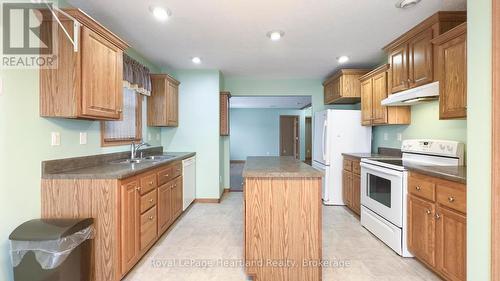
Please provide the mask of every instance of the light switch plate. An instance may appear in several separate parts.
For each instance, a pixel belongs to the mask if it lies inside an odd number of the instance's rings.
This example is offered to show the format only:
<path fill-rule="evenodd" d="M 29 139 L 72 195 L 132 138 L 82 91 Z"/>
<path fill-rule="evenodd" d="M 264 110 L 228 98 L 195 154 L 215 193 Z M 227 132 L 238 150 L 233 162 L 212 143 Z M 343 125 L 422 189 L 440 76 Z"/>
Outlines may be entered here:
<path fill-rule="evenodd" d="M 397 135 L 397 139 L 398 141 L 402 141 L 402 133 L 398 133 Z"/>
<path fill-rule="evenodd" d="M 51 145 L 54 146 L 59 146 L 60 144 L 60 133 L 58 132 L 51 132 Z"/>
<path fill-rule="evenodd" d="M 384 133 L 383 137 L 385 141 L 387 141 L 389 137 L 388 138 L 388 133 Z"/>
<path fill-rule="evenodd" d="M 151 133 L 148 133 L 148 141 L 151 141 L 152 139 Z"/>
<path fill-rule="evenodd" d="M 160 135 L 158 132 L 156 135 L 156 140 L 159 141 L 160 141 Z"/>
<path fill-rule="evenodd" d="M 85 132 L 80 132 L 80 141 L 79 141 L 81 145 L 83 145 L 87 144 L 87 133 Z"/>

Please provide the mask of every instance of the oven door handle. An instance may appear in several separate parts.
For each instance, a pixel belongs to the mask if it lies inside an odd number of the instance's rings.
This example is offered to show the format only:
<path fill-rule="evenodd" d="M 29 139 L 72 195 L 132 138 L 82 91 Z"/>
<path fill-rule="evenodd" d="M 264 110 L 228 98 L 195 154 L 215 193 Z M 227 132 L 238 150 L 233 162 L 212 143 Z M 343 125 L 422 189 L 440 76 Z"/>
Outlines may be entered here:
<path fill-rule="evenodd" d="M 368 169 L 372 171 L 389 175 L 399 177 L 401 177 L 401 171 L 398 171 L 382 167 L 366 163 L 361 162 L 361 164 L 360 164 L 362 168 Z"/>

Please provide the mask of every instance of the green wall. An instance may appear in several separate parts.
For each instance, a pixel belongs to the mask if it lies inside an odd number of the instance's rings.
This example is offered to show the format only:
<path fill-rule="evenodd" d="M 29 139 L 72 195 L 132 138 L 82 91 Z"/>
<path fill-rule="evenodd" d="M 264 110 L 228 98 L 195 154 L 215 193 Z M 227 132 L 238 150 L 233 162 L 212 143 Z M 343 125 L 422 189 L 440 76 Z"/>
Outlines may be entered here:
<path fill-rule="evenodd" d="M 305 117 L 310 115 L 309 110 L 277 109 L 250 109 L 236 108 L 230 110 L 231 130 L 231 135 L 230 150 L 231 160 L 245 160 L 249 156 L 279 156 L 279 138 L 280 128 L 279 130 L 280 115 L 295 115 L 299 116 L 300 142 L 300 159 L 305 160 Z"/>
<path fill-rule="evenodd" d="M 197 154 L 197 170 L 196 177 L 197 183 L 196 198 L 219 198 L 221 189 L 219 163 L 221 143 L 219 133 L 219 72 L 216 70 L 179 70 L 174 73 L 175 77 L 180 81 L 179 92 L 179 123 L 177 128 L 162 128 L 162 144 L 167 151 L 195 151 Z"/>
<path fill-rule="evenodd" d="M 373 151 L 377 151 L 378 147 L 384 147 L 401 148 L 401 141 L 398 140 L 398 134 L 402 134 L 402 139 L 412 139 L 425 138 L 449 140 L 453 140 L 467 143 L 467 120 L 439 120 L 439 101 L 434 101 L 423 104 L 415 105 L 411 107 L 411 125 L 405 125 L 377 126 L 373 127 L 373 138 L 372 145 Z"/>
<path fill-rule="evenodd" d="M 481 281 L 491 280 L 491 136 L 492 128 L 491 117 L 492 95 L 491 63 L 492 43 L 492 0 L 475 0 L 467 1 L 468 9 L 468 119 L 469 125 L 467 129 L 468 148 L 467 209 L 467 270 L 468 280 Z"/>

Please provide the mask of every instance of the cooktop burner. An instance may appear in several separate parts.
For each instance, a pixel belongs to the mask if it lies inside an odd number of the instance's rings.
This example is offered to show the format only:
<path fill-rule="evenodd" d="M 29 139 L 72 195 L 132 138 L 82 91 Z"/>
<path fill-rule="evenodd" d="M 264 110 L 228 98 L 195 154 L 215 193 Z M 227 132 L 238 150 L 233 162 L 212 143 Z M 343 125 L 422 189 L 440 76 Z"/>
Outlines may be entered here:
<path fill-rule="evenodd" d="M 401 159 L 372 159 L 375 161 L 384 163 L 397 166 L 403 166 L 403 160 Z"/>

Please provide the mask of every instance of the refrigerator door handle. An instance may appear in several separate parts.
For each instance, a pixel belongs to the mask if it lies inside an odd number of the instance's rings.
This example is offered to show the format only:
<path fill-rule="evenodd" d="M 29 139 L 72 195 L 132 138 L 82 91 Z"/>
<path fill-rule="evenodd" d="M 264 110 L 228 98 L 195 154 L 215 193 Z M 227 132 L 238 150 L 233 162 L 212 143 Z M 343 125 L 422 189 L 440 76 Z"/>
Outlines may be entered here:
<path fill-rule="evenodd" d="M 323 160 L 324 160 L 326 164 L 328 164 L 327 155 L 328 154 L 326 150 L 327 147 L 326 146 L 327 144 L 325 138 L 326 140 L 327 134 L 326 136 L 327 130 L 327 120 L 325 120 L 323 126 L 322 138 L 322 142 Z"/>

